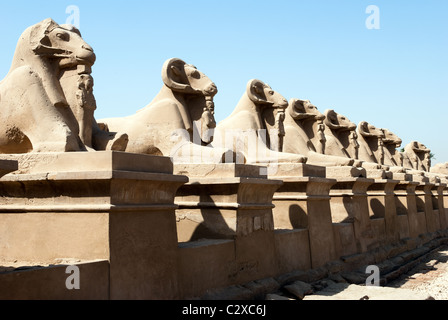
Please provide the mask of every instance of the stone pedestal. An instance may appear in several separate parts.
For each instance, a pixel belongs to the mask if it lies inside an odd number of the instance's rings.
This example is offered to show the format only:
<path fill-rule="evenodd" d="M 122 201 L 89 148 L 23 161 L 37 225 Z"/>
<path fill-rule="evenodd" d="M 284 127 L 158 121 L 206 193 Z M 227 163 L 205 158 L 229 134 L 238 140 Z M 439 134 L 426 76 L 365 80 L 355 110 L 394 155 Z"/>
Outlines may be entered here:
<path fill-rule="evenodd" d="M 446 223 L 446 228 L 448 228 L 448 179 L 445 177 L 441 177 L 441 185 L 445 185 L 445 187 L 441 190 L 443 202 L 443 214 L 441 211 L 442 216 L 443 216 L 441 220 L 445 219 Z"/>
<path fill-rule="evenodd" d="M 402 239 L 410 237 L 412 238 L 417 237 L 421 232 L 423 227 L 422 223 L 424 223 L 424 214 L 422 217 L 422 213 L 418 213 L 417 206 L 415 190 L 419 183 L 415 181 L 400 181 L 397 185 L 395 189 L 396 206 L 399 223 L 401 224 L 400 229 L 400 238 Z M 405 219 L 402 217 L 406 217 Z"/>
<path fill-rule="evenodd" d="M 399 232 L 394 190 L 399 181 L 390 179 L 375 179 L 374 183 L 369 186 L 367 190 L 369 209 L 369 213 L 372 223 L 376 225 L 376 238 L 379 245 L 388 243 L 392 243 L 399 240 Z"/>
<path fill-rule="evenodd" d="M 439 229 L 440 222 L 438 220 L 438 209 L 435 213 L 433 207 L 432 190 L 435 186 L 434 184 L 427 182 L 423 182 L 418 185 L 416 189 L 417 203 L 417 207 L 419 212 L 423 211 L 425 216 L 426 229 L 422 230 L 424 234 L 426 232 L 432 233 L 435 232 Z"/>
<path fill-rule="evenodd" d="M 309 238 L 311 258 L 311 268 L 317 268 L 330 261 L 337 259 L 331 214 L 329 193 L 332 186 L 336 183 L 336 179 L 329 179 L 325 178 L 326 173 L 324 167 L 302 164 L 278 164 L 275 175 L 270 177 L 283 180 L 283 184 L 274 195 L 273 202 L 275 206 L 274 211 L 274 224 L 277 229 L 307 229 L 309 234 Z"/>
<path fill-rule="evenodd" d="M 383 169 L 367 169 L 366 172 L 366 177 L 370 179 L 387 179 L 392 178 L 392 173 L 387 171 Z"/>
<path fill-rule="evenodd" d="M 371 179 L 356 177 L 337 178 L 337 182 L 330 190 L 332 218 L 333 223 L 353 223 L 354 240 L 356 245 L 356 249 L 358 253 L 369 251 L 370 246 L 374 241 L 374 233 L 370 222 L 369 209 L 367 198 L 367 188 L 374 183 L 374 179 Z"/>
<path fill-rule="evenodd" d="M 55 259 L 68 258 L 82 260 L 108 260 L 110 265 L 110 299 L 174 299 L 177 294 L 177 242 L 174 197 L 178 188 L 188 181 L 187 177 L 172 175 L 173 167 L 170 158 L 115 152 L 93 152 L 89 153 L 60 153 L 13 155 L 4 155 L 0 158 L 17 160 L 19 164 L 18 174 L 10 174 L 0 179 L 0 191 L 4 195 L 0 208 L 0 234 L 2 238 L 0 251 L 2 259 L 47 264 L 54 263 Z M 65 283 L 66 277 L 60 280 Z"/>
<path fill-rule="evenodd" d="M 415 238 L 422 234 L 428 233 L 427 224 L 427 210 L 429 209 L 427 206 L 428 202 L 427 188 L 428 179 L 422 175 L 418 174 L 412 174 L 412 184 L 409 184 L 407 189 L 408 213 L 410 236 L 411 238 Z M 431 217 L 429 217 L 429 218 L 431 222 Z"/>
<path fill-rule="evenodd" d="M 431 184 L 433 185 L 430 191 L 431 195 L 433 213 L 435 221 L 435 224 L 436 230 L 441 230 L 446 229 L 446 222 L 444 214 L 443 201 L 443 190 L 445 187 L 445 185 L 440 183 L 440 182 L 439 178 L 438 180 Z"/>
<path fill-rule="evenodd" d="M 367 176 L 367 171 L 366 169 L 361 167 L 347 166 L 329 166 L 331 167 L 326 167 L 326 172 L 325 176 L 328 178 L 337 179 L 343 179 L 348 177 L 353 178 L 361 177 L 362 178 L 366 178 Z"/>
<path fill-rule="evenodd" d="M 230 262 L 228 269 L 235 283 L 241 283 L 275 275 L 277 268 L 275 254 L 274 225 L 272 215 L 272 196 L 282 183 L 278 180 L 272 180 L 260 174 L 260 166 L 234 164 L 180 164 L 174 166 L 174 172 L 178 174 L 187 175 L 190 181 L 178 190 L 175 202 L 179 207 L 176 211 L 178 236 L 180 242 L 186 242 L 204 239 L 231 239 L 235 241 L 235 260 Z"/>
<path fill-rule="evenodd" d="M 394 206 L 396 214 L 396 223 L 398 238 L 401 239 L 409 238 L 410 234 L 409 233 L 408 205 L 407 194 L 408 187 L 410 181 L 412 181 L 412 175 L 410 174 L 398 172 L 392 172 L 392 179 L 399 182 L 395 184 L 393 192 Z M 411 188 L 412 192 L 415 190 Z"/>
<path fill-rule="evenodd" d="M 423 175 L 413 175 L 413 181 L 420 183 L 416 186 L 415 193 L 417 212 L 416 218 L 418 225 L 418 230 L 419 234 L 424 234 L 428 232 L 432 232 L 433 226 L 432 201 L 429 193 L 432 187 L 429 183 L 429 179 Z"/>
<path fill-rule="evenodd" d="M 439 222 L 440 226 L 438 227 L 442 230 L 448 229 L 448 222 L 446 218 L 445 211 L 446 210 L 444 204 L 444 191 L 447 187 L 447 184 L 441 182 L 436 184 L 435 183 L 435 187 L 432 191 L 433 195 L 433 202 L 436 207 L 437 205 L 437 209 L 439 217 Z"/>

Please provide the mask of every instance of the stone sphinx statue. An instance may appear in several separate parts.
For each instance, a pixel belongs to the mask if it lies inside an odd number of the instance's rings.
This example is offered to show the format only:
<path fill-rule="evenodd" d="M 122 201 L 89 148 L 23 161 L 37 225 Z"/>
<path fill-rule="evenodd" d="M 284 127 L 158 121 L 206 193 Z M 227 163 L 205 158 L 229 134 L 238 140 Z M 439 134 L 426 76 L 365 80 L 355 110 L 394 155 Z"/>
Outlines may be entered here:
<path fill-rule="evenodd" d="M 218 91 L 216 85 L 203 73 L 194 66 L 189 64 L 178 58 L 174 58 L 166 61 L 163 66 L 162 71 L 163 86 L 157 96 L 144 108 L 140 110 L 135 114 L 122 118 L 115 118 L 103 119 L 99 121 L 101 127 L 118 132 L 126 132 L 129 137 L 126 152 L 149 154 L 172 157 L 175 163 L 182 163 L 189 162 L 193 163 L 204 162 L 212 163 L 227 162 L 234 160 L 233 151 L 221 148 L 213 148 L 208 146 L 213 140 L 213 135 L 216 124 L 214 116 L 214 104 L 213 99 Z"/>
<path fill-rule="evenodd" d="M 393 167 L 403 167 L 403 156 L 397 149 L 402 145 L 402 140 L 396 135 L 388 129 L 383 129 L 384 135 L 383 141 L 384 153 L 384 164 Z"/>
<path fill-rule="evenodd" d="M 355 160 L 343 154 L 339 155 L 331 155 L 325 154 L 326 145 L 325 126 L 324 121 L 326 117 L 318 111 L 317 107 L 307 100 L 291 99 L 285 114 L 285 119 L 284 123 L 285 131 L 285 136 L 283 142 L 283 151 L 285 152 L 305 155 L 308 159 L 307 163 L 312 164 L 326 166 L 352 166 Z"/>
<path fill-rule="evenodd" d="M 359 138 L 360 134 L 358 126 L 343 115 L 336 112 L 332 109 L 328 109 L 324 111 L 325 118 L 324 122 L 325 126 L 326 148 L 325 149 L 325 154 L 355 159 L 354 166 L 364 168 L 367 170 L 374 170 L 381 169 L 381 164 L 373 162 L 374 158 L 365 157 L 365 140 L 363 137 Z"/>
<path fill-rule="evenodd" d="M 447 175 L 448 177 L 448 162 L 444 162 L 446 163 L 438 163 L 431 167 L 430 170 L 431 173 L 439 174 L 446 177 Z"/>
<path fill-rule="evenodd" d="M 99 126 L 93 114 L 97 108 L 96 101 L 93 92 L 94 80 L 91 74 L 91 67 L 84 65 L 76 65 L 76 66 L 62 70 L 60 77 L 60 83 L 65 96 L 76 121 L 73 122 L 70 127 L 74 127 L 79 134 L 81 141 L 88 150 L 106 150 L 123 151 L 127 148 L 128 138 L 127 133 L 110 132 Z M 65 28 L 80 35 L 79 30 L 72 26 L 65 26 Z"/>
<path fill-rule="evenodd" d="M 357 139 L 359 144 L 359 148 L 358 155 L 360 160 L 364 161 L 363 164 L 364 167 L 372 166 L 374 168 L 379 165 L 382 169 L 389 170 L 389 166 L 385 165 L 384 160 L 385 159 L 384 142 L 383 141 L 385 136 L 383 129 L 374 126 L 370 124 L 366 121 L 363 121 L 358 124 L 357 129 Z"/>
<path fill-rule="evenodd" d="M 355 159 L 355 160 L 359 159 L 358 152 L 359 148 L 359 144 L 357 140 L 357 134 L 356 130 L 357 126 L 346 117 L 338 113 L 331 109 L 327 109 L 324 113 L 325 118 L 324 120 L 325 130 L 324 132 L 326 140 L 325 150 L 325 154 Z"/>
<path fill-rule="evenodd" d="M 307 159 L 305 156 L 291 153 L 281 152 L 282 139 L 285 135 L 284 128 L 285 111 L 288 105 L 288 101 L 281 95 L 272 89 L 270 86 L 259 80 L 253 79 L 248 82 L 245 92 L 231 115 L 219 123 L 216 128 L 213 146 L 229 148 L 235 152 L 244 156 L 244 159 L 239 159 L 238 162 L 243 161 L 250 164 L 281 163 L 304 163 Z"/>
<path fill-rule="evenodd" d="M 358 141 L 360 145 L 359 154 L 359 158 L 364 161 L 376 163 L 380 164 L 384 164 L 384 152 L 383 145 L 384 133 L 382 129 L 374 126 L 370 124 L 366 121 L 361 121 L 357 127 L 358 135 Z"/>
<path fill-rule="evenodd" d="M 403 155 L 404 157 L 404 162 L 403 166 L 407 169 L 411 169 L 419 171 L 424 171 L 429 172 L 431 167 L 431 161 L 430 156 L 431 150 L 429 149 L 423 144 L 417 141 L 413 141 L 405 146 Z"/>
<path fill-rule="evenodd" d="M 98 129 L 93 115 L 94 105 L 88 96 L 92 94 L 92 85 L 90 75 L 90 70 L 96 59 L 93 49 L 83 40 L 79 31 L 71 25 L 59 25 L 51 19 L 47 19 L 26 29 L 21 35 L 17 45 L 10 71 L 0 83 L 0 116 L 3 120 L 0 125 L 0 153 L 58 152 L 79 151 L 85 151 L 94 146 L 89 142 L 97 132 L 96 142 L 100 142 L 105 148 L 114 146 L 108 143 L 115 138 L 115 134 L 105 134 Z M 80 94 L 76 101 L 80 107 L 88 104 L 84 111 L 89 115 L 80 121 L 73 111 L 73 98 L 75 94 Z M 76 86 L 69 86 L 61 80 L 67 70 L 76 70 L 77 75 Z M 126 142 L 126 135 L 120 135 L 120 142 L 115 145 L 119 150 Z M 82 128 L 80 132 L 80 123 Z"/>

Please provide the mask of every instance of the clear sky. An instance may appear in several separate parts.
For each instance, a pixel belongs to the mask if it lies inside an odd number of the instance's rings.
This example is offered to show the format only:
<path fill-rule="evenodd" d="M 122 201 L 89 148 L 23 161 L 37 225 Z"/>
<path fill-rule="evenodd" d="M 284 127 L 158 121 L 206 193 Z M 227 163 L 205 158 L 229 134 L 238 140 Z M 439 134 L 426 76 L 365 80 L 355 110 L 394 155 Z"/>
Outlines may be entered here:
<path fill-rule="evenodd" d="M 448 0 L 275 0 L 220 0 L 110 1 L 58 0 L 30 1 L 0 1 L 0 79 L 7 75 L 19 36 L 27 27 L 49 17 L 62 25 L 70 16 L 65 9 L 72 4 L 79 8 L 80 28 L 84 38 L 95 50 L 97 61 L 93 69 L 97 104 L 96 119 L 131 115 L 148 104 L 162 87 L 161 68 L 166 59 L 177 57 L 195 65 L 217 84 L 219 92 L 215 99 L 217 121 L 223 120 L 231 113 L 242 95 L 249 80 L 255 78 L 265 81 L 287 98 L 308 99 L 322 111 L 330 108 L 346 116 L 355 123 L 365 120 L 376 126 L 389 129 L 403 139 L 403 147 L 414 139 L 430 147 L 436 158 L 433 163 L 448 162 L 447 134 L 448 104 Z M 365 13 L 368 5 L 375 5 L 379 10 L 379 29 L 368 29 L 365 24 L 373 12 Z"/>

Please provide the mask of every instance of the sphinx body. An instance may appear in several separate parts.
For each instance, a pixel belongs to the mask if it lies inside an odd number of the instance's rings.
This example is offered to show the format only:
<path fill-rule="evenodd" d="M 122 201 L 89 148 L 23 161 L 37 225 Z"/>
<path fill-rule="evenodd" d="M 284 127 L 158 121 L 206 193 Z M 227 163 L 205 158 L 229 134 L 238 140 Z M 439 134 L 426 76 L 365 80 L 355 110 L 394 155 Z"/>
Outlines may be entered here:
<path fill-rule="evenodd" d="M 359 159 L 358 153 L 359 147 L 356 130 L 357 126 L 347 118 L 331 109 L 327 109 L 324 113 L 325 119 L 324 118 L 325 129 L 324 133 L 326 139 L 325 154 L 350 158 L 357 160 Z"/>
<path fill-rule="evenodd" d="M 0 153 L 7 153 L 52 152 L 87 151 L 91 146 L 92 132 L 89 128 L 93 126 L 94 121 L 93 114 L 94 108 L 85 107 L 88 121 L 77 119 L 78 113 L 71 108 L 76 108 L 74 100 L 91 105 L 87 96 L 73 97 L 82 89 L 91 92 L 91 85 L 88 84 L 91 67 L 95 62 L 96 57 L 92 48 L 83 40 L 79 31 L 75 27 L 68 25 L 59 25 L 51 19 L 47 19 L 26 29 L 22 34 L 18 42 L 10 71 L 0 83 L 0 116 L 3 120 L 0 125 Z M 67 70 L 77 70 L 78 76 L 85 79 L 76 85 L 62 83 L 63 75 Z"/>
<path fill-rule="evenodd" d="M 216 124 L 214 116 L 214 104 L 213 99 L 218 90 L 215 84 L 203 73 L 194 66 L 186 63 L 182 59 L 174 58 L 166 61 L 162 69 L 162 79 L 164 83 L 158 95 L 144 108 L 132 115 L 122 118 L 111 118 L 99 120 L 100 126 L 116 132 L 124 132 L 128 134 L 129 140 L 126 150 L 127 152 L 148 154 L 172 157 L 175 163 L 196 162 L 216 163 L 223 162 L 232 162 L 234 157 L 231 151 L 224 149 L 212 148 L 208 146 L 213 140 L 213 135 Z"/>
<path fill-rule="evenodd" d="M 245 92 L 231 115 L 219 123 L 216 129 L 214 141 L 212 145 L 231 149 L 237 154 L 243 155 L 245 159 L 238 159 L 247 163 L 276 163 L 280 162 L 303 163 L 307 160 L 305 156 L 291 153 L 281 152 L 282 139 L 285 135 L 283 123 L 285 116 L 285 110 L 288 105 L 287 100 L 268 85 L 258 79 L 253 79 L 248 82 Z"/>
<path fill-rule="evenodd" d="M 358 126 L 358 133 L 360 144 L 360 153 L 362 158 L 368 163 L 375 163 L 381 166 L 381 168 L 394 173 L 401 173 L 405 172 L 405 168 L 403 166 L 403 155 L 399 153 L 396 149 L 401 146 L 402 140 L 388 129 L 378 128 L 363 120 Z"/>
<path fill-rule="evenodd" d="M 364 161 L 373 163 L 384 164 L 384 154 L 383 143 L 384 133 L 381 129 L 374 126 L 365 121 L 363 121 L 358 124 L 357 130 L 358 136 L 358 141 L 360 145 L 359 154 L 359 158 Z"/>
<path fill-rule="evenodd" d="M 81 64 L 92 65 L 96 59 L 92 49 L 82 39 L 79 35 L 58 25 L 52 19 L 47 19 L 25 30 L 18 42 L 10 71 L 0 84 L 0 116 L 3 120 L 0 125 L 0 153 L 56 152 L 75 151 L 86 150 L 78 135 L 79 129 L 61 87 L 58 77 L 61 70 Z"/>
<path fill-rule="evenodd" d="M 436 164 L 430 168 L 430 172 L 432 173 L 439 174 L 443 176 L 448 176 L 448 162 L 444 162 L 446 163 L 440 163 Z"/>
<path fill-rule="evenodd" d="M 431 150 L 429 149 L 423 144 L 417 141 L 412 141 L 407 145 L 405 146 L 403 155 L 404 159 L 404 163 L 403 166 L 407 169 L 430 172 L 431 164 L 430 154 Z"/>
<path fill-rule="evenodd" d="M 382 129 L 384 133 L 383 143 L 384 151 L 384 164 L 388 166 L 393 170 L 398 170 L 398 168 L 403 168 L 400 170 L 404 170 L 403 165 L 404 158 L 402 153 L 397 150 L 402 144 L 402 140 L 396 135 L 388 129 Z"/>
<path fill-rule="evenodd" d="M 307 100 L 291 99 L 285 114 L 285 123 L 284 121 L 285 133 L 283 148 L 284 152 L 300 154 L 305 155 L 308 159 L 307 163 L 312 164 L 326 166 L 352 166 L 355 160 L 343 155 L 329 155 L 325 154 L 326 145 L 325 128 L 324 120 L 325 116 L 313 105 Z"/>
<path fill-rule="evenodd" d="M 81 141 L 88 151 L 99 151 L 104 150 L 125 151 L 128 141 L 128 137 L 126 133 L 109 132 L 106 128 L 100 128 L 93 114 L 97 108 L 96 100 L 93 92 L 94 80 L 91 74 L 91 67 L 84 65 L 78 65 L 71 68 L 68 68 L 61 71 L 60 80 L 61 87 L 74 118 L 70 127 L 76 127 Z M 80 34 L 79 30 L 72 26 L 66 26 L 66 28 Z"/>

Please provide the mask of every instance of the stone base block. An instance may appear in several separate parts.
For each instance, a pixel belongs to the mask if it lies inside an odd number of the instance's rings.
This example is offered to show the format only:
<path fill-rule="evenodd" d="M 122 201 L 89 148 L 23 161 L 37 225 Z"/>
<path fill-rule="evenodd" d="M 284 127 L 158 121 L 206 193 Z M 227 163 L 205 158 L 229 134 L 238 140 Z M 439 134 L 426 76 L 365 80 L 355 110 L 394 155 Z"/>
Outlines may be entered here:
<path fill-rule="evenodd" d="M 326 167 L 326 177 L 328 178 L 339 179 L 344 179 L 349 177 L 358 178 L 356 177 L 361 177 L 365 178 L 367 177 L 367 173 L 365 168 L 360 167 L 348 166 L 336 166 L 332 167 Z"/>
<path fill-rule="evenodd" d="M 108 260 L 110 264 L 110 299 L 171 299 L 177 296 L 177 241 L 174 199 L 177 189 L 188 181 L 188 177 L 172 174 L 173 166 L 170 158 L 158 157 L 136 154 L 107 151 L 101 152 L 6 155 L 1 157 L 18 161 L 19 170 L 0 179 L 0 191 L 3 197 L 0 207 L 0 259 L 9 260 L 19 259 L 39 263 L 54 263 L 55 259 L 66 258 L 85 260 Z"/>

